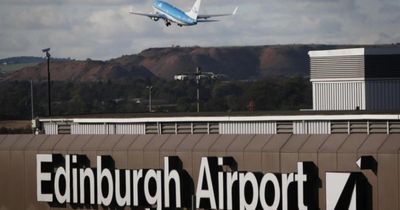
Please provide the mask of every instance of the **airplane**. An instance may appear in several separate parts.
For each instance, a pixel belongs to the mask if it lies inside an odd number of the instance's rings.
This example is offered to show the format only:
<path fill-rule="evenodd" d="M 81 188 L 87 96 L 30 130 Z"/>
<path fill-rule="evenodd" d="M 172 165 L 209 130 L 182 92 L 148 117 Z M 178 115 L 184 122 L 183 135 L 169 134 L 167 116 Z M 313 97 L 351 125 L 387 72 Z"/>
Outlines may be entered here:
<path fill-rule="evenodd" d="M 158 0 L 154 0 L 153 5 L 154 13 L 148 13 L 130 12 L 130 14 L 149 17 L 151 20 L 157 21 L 161 19 L 164 20 L 167 27 L 174 23 L 181 27 L 184 26 L 192 26 L 197 25 L 197 23 L 217 22 L 220 20 L 209 19 L 215 17 L 227 16 L 231 16 L 237 14 L 238 7 L 236 7 L 234 11 L 230 14 L 215 14 L 203 15 L 199 14 L 200 4 L 201 6 L 201 0 L 196 0 L 192 8 L 189 12 L 185 12 L 170 4 L 164 1 Z"/>

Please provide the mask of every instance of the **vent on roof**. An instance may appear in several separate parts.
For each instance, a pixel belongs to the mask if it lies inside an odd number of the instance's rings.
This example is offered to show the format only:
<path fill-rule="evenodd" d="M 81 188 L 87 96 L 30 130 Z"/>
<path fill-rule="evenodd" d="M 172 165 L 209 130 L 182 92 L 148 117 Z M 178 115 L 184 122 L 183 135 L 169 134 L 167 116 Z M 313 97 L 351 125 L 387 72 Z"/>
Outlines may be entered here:
<path fill-rule="evenodd" d="M 146 123 L 146 129 L 145 127 L 146 134 L 159 134 L 158 123 Z"/>
<path fill-rule="evenodd" d="M 332 121 L 331 124 L 331 133 L 334 134 L 348 134 L 349 132 L 349 123 L 346 121 Z"/>
<path fill-rule="evenodd" d="M 192 132 L 192 123 L 177 123 L 177 134 L 191 134 Z"/>
<path fill-rule="evenodd" d="M 365 121 L 351 121 L 350 124 L 350 133 L 368 133 L 368 123 Z"/>
<path fill-rule="evenodd" d="M 58 134 L 62 135 L 63 134 L 71 134 L 71 124 L 67 123 L 59 123 L 58 126 Z"/>
<path fill-rule="evenodd" d="M 219 123 L 197 122 L 189 123 L 191 122 L 180 122 L 174 123 L 146 123 L 146 134 L 219 134 Z"/>
<path fill-rule="evenodd" d="M 219 123 L 209 123 L 209 134 L 219 134 Z"/>
<path fill-rule="evenodd" d="M 392 134 L 399 133 L 400 133 L 400 121 L 390 121 L 389 124 L 389 133 L 394 133 Z"/>
<path fill-rule="evenodd" d="M 208 123 L 193 123 L 193 134 L 208 134 Z"/>
<path fill-rule="evenodd" d="M 291 121 L 278 121 L 277 124 L 277 134 L 293 134 L 293 122 Z"/>
<path fill-rule="evenodd" d="M 387 121 L 370 121 L 369 124 L 369 133 L 372 134 L 386 134 L 388 132 L 387 125 L 388 124 Z"/>
<path fill-rule="evenodd" d="M 177 124 L 173 123 L 162 123 L 161 126 L 161 134 L 176 134 L 176 127 L 175 125 Z"/>

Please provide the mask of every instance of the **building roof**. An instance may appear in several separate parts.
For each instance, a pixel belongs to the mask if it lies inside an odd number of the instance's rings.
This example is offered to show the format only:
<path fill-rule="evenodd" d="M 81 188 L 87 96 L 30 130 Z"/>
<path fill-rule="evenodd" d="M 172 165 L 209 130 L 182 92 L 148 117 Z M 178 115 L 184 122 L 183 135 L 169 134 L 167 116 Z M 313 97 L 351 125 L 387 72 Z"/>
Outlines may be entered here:
<path fill-rule="evenodd" d="M 381 48 L 375 47 L 371 47 L 367 48 L 357 48 L 341 49 L 329 50 L 311 51 L 309 52 L 309 56 L 313 58 L 314 57 L 326 57 L 343 56 L 347 56 L 368 55 L 400 55 L 400 47 L 389 47 Z"/>
<path fill-rule="evenodd" d="M 336 81 L 344 79 L 354 81 L 361 81 L 371 79 L 380 79 L 391 80 L 400 78 L 400 47 L 395 47 L 377 48 L 370 47 L 368 48 L 356 48 L 331 50 L 315 51 L 310 51 L 309 55 L 311 59 L 310 64 L 310 74 L 311 81 Z"/>
<path fill-rule="evenodd" d="M 381 112 L 359 111 L 288 111 L 286 112 L 244 112 L 222 113 L 154 113 L 148 114 L 144 113 L 140 114 L 114 114 L 92 115 L 70 116 L 64 116 L 45 118 L 40 118 L 39 122 L 62 122 L 91 123 L 102 123 L 106 122 L 113 123 L 130 123 L 134 122 L 138 123 L 151 122 L 216 122 L 227 121 L 225 122 L 234 121 L 274 121 L 313 120 L 361 120 L 365 119 L 374 120 L 400 120 L 400 112 Z"/>

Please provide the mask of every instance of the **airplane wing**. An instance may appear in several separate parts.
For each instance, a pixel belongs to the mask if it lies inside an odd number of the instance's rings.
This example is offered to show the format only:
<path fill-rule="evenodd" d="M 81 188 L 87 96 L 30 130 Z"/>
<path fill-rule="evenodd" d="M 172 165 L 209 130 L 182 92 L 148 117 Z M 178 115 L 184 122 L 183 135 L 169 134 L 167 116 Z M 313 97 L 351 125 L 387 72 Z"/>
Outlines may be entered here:
<path fill-rule="evenodd" d="M 213 20 L 205 19 L 201 19 L 196 21 L 199 23 L 203 23 L 212 22 L 219 22 L 219 20 Z"/>
<path fill-rule="evenodd" d="M 156 14 L 143 13 L 133 12 L 129 12 L 129 13 L 134 15 L 145 16 L 151 18 L 156 18 L 165 19 L 165 16 L 164 15 Z"/>
<path fill-rule="evenodd" d="M 223 14 L 214 14 L 202 15 L 200 14 L 197 16 L 198 22 L 202 22 L 198 20 L 204 19 L 202 20 L 206 20 L 210 18 L 216 17 L 227 16 L 231 16 L 236 14 L 238 10 L 238 7 L 236 7 L 234 11 L 232 13 L 228 14 L 229 13 Z M 209 21 L 212 22 L 216 22 L 214 21 Z"/>

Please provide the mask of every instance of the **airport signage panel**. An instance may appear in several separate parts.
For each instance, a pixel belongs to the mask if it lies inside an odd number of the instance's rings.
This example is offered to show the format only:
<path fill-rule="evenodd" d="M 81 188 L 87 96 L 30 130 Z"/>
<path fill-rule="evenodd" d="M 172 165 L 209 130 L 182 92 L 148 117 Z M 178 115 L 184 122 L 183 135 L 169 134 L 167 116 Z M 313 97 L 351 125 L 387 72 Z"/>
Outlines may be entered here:
<path fill-rule="evenodd" d="M 68 204 L 77 208 L 89 208 L 101 205 L 107 207 L 139 207 L 157 209 L 191 208 L 194 203 L 197 208 L 210 209 L 245 210 L 249 209 L 286 210 L 293 209 L 306 210 L 319 208 L 319 202 L 318 191 L 322 184 L 326 186 L 326 209 L 348 209 L 352 210 L 361 209 L 371 209 L 371 205 L 366 201 L 371 199 L 372 189 L 362 172 L 326 172 L 326 183 L 321 183 L 316 166 L 311 162 L 297 162 L 297 171 L 289 173 L 278 173 L 270 172 L 266 173 L 242 171 L 238 171 L 236 161 L 231 157 L 205 157 L 201 158 L 197 184 L 192 178 L 187 171 L 183 169 L 181 160 L 177 157 L 164 157 L 164 169 L 117 169 L 111 156 L 97 156 L 94 169 L 85 155 L 37 154 L 36 158 L 37 202 L 47 202 L 52 206 L 64 206 Z M 371 157 L 362 157 L 357 163 L 361 169 L 369 169 Z"/>

